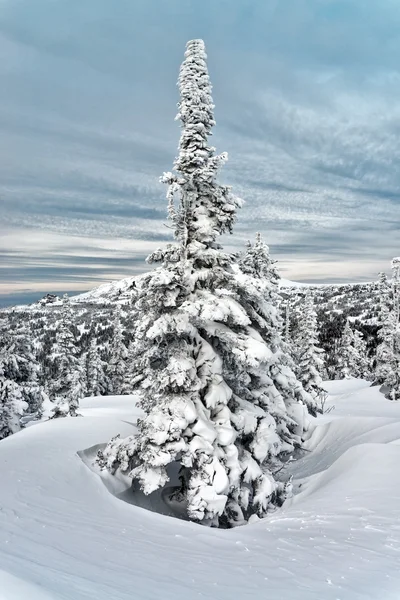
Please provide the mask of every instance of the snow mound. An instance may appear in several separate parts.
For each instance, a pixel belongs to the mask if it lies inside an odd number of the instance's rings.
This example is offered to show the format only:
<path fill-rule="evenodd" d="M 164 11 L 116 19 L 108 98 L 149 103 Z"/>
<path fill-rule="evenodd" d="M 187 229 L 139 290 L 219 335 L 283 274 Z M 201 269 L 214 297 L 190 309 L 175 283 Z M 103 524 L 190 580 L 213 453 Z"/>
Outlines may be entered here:
<path fill-rule="evenodd" d="M 82 406 L 83 418 L 68 418 L 33 426 L 0 442 L 0 600 L 28 598 L 35 600 L 110 600 L 146 599 L 183 600 L 196 597 L 219 600 L 273 598 L 284 600 L 394 600 L 400 596 L 400 405 L 386 401 L 378 389 L 359 379 L 326 383 L 330 394 L 328 402 L 335 409 L 317 419 L 302 458 L 288 463 L 286 472 L 294 477 L 295 496 L 281 508 L 262 521 L 231 530 L 210 529 L 129 503 L 118 497 L 129 489 L 129 482 L 111 491 L 87 464 L 101 445 L 118 432 L 125 436 L 133 432 L 138 413 L 134 396 L 85 399 Z"/>

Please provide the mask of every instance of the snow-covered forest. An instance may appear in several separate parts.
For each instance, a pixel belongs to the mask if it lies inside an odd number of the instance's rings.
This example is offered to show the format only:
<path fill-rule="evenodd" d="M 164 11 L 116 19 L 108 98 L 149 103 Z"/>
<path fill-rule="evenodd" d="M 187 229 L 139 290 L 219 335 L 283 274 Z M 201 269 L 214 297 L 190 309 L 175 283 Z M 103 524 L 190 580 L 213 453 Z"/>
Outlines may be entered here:
<path fill-rule="evenodd" d="M 376 497 L 385 499 L 386 487 L 396 465 L 400 423 L 400 259 L 395 257 L 374 283 L 334 285 L 298 285 L 281 279 L 279 265 L 270 254 L 267 231 L 259 232 L 239 253 L 228 253 L 221 244 L 222 234 L 234 234 L 242 203 L 229 186 L 221 183 L 221 170 L 228 157 L 209 144 L 215 120 L 205 46 L 201 39 L 188 42 L 178 81 L 180 99 L 177 118 L 181 127 L 179 151 L 171 172 L 162 174 L 172 241 L 149 256 L 144 274 L 106 285 L 76 297 L 46 295 L 41 301 L 0 311 L 0 460 L 1 464 L 0 517 L 5 506 L 7 521 L 0 521 L 0 541 L 18 540 L 19 533 L 10 526 L 14 500 L 18 518 L 28 519 L 30 510 L 41 523 L 39 490 L 43 491 L 43 514 L 54 511 L 53 519 L 43 521 L 43 527 L 60 527 L 62 500 L 73 505 L 65 511 L 66 518 L 81 524 L 89 575 L 87 583 L 79 567 L 70 592 L 65 580 L 59 596 L 51 574 L 44 577 L 48 584 L 42 596 L 40 567 L 61 571 L 44 550 L 47 542 L 33 530 L 20 557 L 13 541 L 9 560 L 0 546 L 0 581 L 11 591 L 25 568 L 29 573 L 26 598 L 127 598 L 128 583 L 136 583 L 144 597 L 158 598 L 154 589 L 140 587 L 134 558 L 145 552 L 147 541 L 172 554 L 174 562 L 190 557 L 191 591 L 182 592 L 183 574 L 176 590 L 163 566 L 157 587 L 167 584 L 166 598 L 188 598 L 195 594 L 227 599 L 233 591 L 225 581 L 222 592 L 221 570 L 243 569 L 249 577 L 240 598 L 263 597 L 271 588 L 274 598 L 367 598 L 368 566 L 354 560 L 361 592 L 353 595 L 338 567 L 339 557 L 330 557 L 333 576 L 329 576 L 328 551 L 319 538 L 326 524 L 338 528 L 330 543 L 347 556 L 344 537 L 353 530 L 341 513 L 330 513 L 329 499 L 340 502 L 335 485 L 345 486 L 350 509 L 373 532 L 388 533 L 387 524 L 368 516 L 377 509 Z M 101 592 L 95 548 L 98 539 L 103 546 L 110 542 L 110 563 L 115 573 L 115 588 L 108 572 Z M 225 559 L 211 571 L 206 550 L 192 549 L 190 539 L 223 547 Z M 316 586 L 292 563 L 305 561 L 297 549 L 304 546 L 318 575 Z M 377 490 L 365 507 L 358 504 L 364 496 L 363 477 L 357 478 L 357 465 L 364 470 L 371 465 L 371 485 Z M 229 548 L 225 531 L 211 538 L 207 528 L 226 531 L 245 525 L 239 532 L 262 526 L 251 534 L 240 533 Z M 385 554 L 388 566 L 400 545 L 398 525 L 394 526 L 391 550 Z M 56 551 L 70 553 L 72 534 L 62 527 L 63 540 Z M 82 511 L 98 510 L 100 537 L 89 518 L 81 520 Z M 41 567 L 24 564 L 35 552 L 34 544 L 41 544 Z M 25 486 L 27 514 L 21 515 L 18 481 Z M 290 595 L 286 572 L 296 580 L 300 592 Z M 304 541 L 300 521 L 317 549 L 314 554 Z M 62 491 L 52 505 L 49 479 Z M 133 575 L 130 581 L 123 557 L 131 554 Z M 151 574 L 142 557 L 139 562 L 147 585 Z M 375 552 L 373 543 L 365 542 L 360 554 Z M 75 493 L 85 508 L 73 512 Z M 214 592 L 209 579 L 201 582 L 201 574 L 216 581 Z M 331 490 L 329 496 L 319 495 L 324 485 Z M 83 560 L 78 551 L 71 565 Z M 380 589 L 392 590 L 379 578 Z M 194 565 L 192 551 L 202 557 Z M 282 568 L 282 582 L 273 572 Z M 400 483 L 395 480 L 395 495 L 400 492 Z M 262 563 L 270 561 L 266 575 Z M 95 510 L 96 494 L 102 499 Z M 392 503 L 386 511 L 396 513 Z"/>

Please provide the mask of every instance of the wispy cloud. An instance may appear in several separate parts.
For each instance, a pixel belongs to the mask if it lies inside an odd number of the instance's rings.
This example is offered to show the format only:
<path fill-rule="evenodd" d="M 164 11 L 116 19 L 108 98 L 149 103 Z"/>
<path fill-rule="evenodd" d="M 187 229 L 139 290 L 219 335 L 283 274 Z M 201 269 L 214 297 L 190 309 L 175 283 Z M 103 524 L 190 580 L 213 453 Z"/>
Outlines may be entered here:
<path fill-rule="evenodd" d="M 174 120 L 177 97 L 175 82 L 186 39 L 202 36 L 207 43 L 218 125 L 213 140 L 219 150 L 229 150 L 230 160 L 222 176 L 246 202 L 240 214 L 235 234 L 225 240 L 229 248 L 237 249 L 260 228 L 287 277 L 312 280 L 371 279 L 399 252 L 398 237 L 400 226 L 400 111 L 397 104 L 400 93 L 399 51 L 400 5 L 390 0 L 341 2 L 331 0 L 247 1 L 142 0 L 111 3 L 106 0 L 55 2 L 51 0 L 2 0 L 0 15 L 0 38 L 2 98 L 0 109 L 0 231 L 3 249 L 0 272 L 2 293 L 89 288 L 97 282 L 127 275 L 145 269 L 144 256 L 171 236 L 165 225 L 165 192 L 157 177 L 172 165 L 180 132 Z"/>

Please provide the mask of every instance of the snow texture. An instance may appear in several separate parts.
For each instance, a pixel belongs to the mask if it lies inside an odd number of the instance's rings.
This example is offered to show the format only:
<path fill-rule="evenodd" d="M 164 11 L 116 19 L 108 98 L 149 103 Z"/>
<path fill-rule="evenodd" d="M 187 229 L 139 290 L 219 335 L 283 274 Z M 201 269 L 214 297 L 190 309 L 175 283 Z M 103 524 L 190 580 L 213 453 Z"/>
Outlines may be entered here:
<path fill-rule="evenodd" d="M 323 383 L 330 394 L 328 404 L 336 408 L 319 418 L 307 445 L 310 452 L 287 466 L 294 478 L 294 498 L 263 520 L 252 519 L 252 525 L 232 530 L 212 529 L 145 510 L 116 498 L 82 460 L 116 431 L 128 436 L 138 415 L 132 397 L 88 398 L 81 403 L 82 419 L 59 419 L 33 426 L 0 442 L 0 597 L 4 600 L 88 600 L 129 600 L 136 598 L 151 600 L 185 600 L 196 597 L 217 600 L 268 598 L 287 600 L 394 600 L 400 595 L 400 502 L 400 405 L 386 400 L 377 388 L 362 380 L 350 379 Z"/>

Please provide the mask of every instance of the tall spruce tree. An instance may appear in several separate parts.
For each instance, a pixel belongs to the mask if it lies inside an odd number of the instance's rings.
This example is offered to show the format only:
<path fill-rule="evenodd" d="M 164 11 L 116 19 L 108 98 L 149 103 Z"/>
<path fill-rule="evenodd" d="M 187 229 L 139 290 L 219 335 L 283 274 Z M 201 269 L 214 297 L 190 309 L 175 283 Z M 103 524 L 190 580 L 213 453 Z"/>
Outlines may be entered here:
<path fill-rule="evenodd" d="M 287 485 L 276 482 L 270 468 L 282 451 L 291 451 L 300 444 L 305 426 L 306 403 L 313 407 L 313 402 L 284 361 L 280 351 L 276 326 L 277 312 L 270 300 L 274 293 L 273 285 L 240 270 L 234 265 L 234 257 L 223 252 L 217 240 L 222 233 L 231 232 L 241 200 L 232 195 L 229 187 L 218 183 L 216 174 L 227 158 L 226 154 L 216 155 L 208 140 L 214 123 L 213 105 L 203 40 L 193 40 L 188 43 L 178 82 L 181 98 L 178 117 L 182 126 L 179 153 L 174 165 L 176 173 L 165 173 L 161 181 L 168 184 L 169 215 L 177 243 L 155 252 L 147 261 L 161 265 L 141 279 L 134 310 L 139 314 L 131 355 L 136 375 L 132 383 L 141 396 L 140 404 L 146 416 L 138 422 L 138 434 L 125 439 L 113 438 L 99 457 L 99 463 L 113 472 L 119 469 L 139 482 L 146 495 L 163 486 L 169 481 L 169 466 L 176 461 L 180 466 L 181 487 L 175 492 L 186 504 L 189 518 L 211 525 L 228 526 L 241 523 L 254 511 L 263 516 L 269 507 L 284 499 Z"/>

